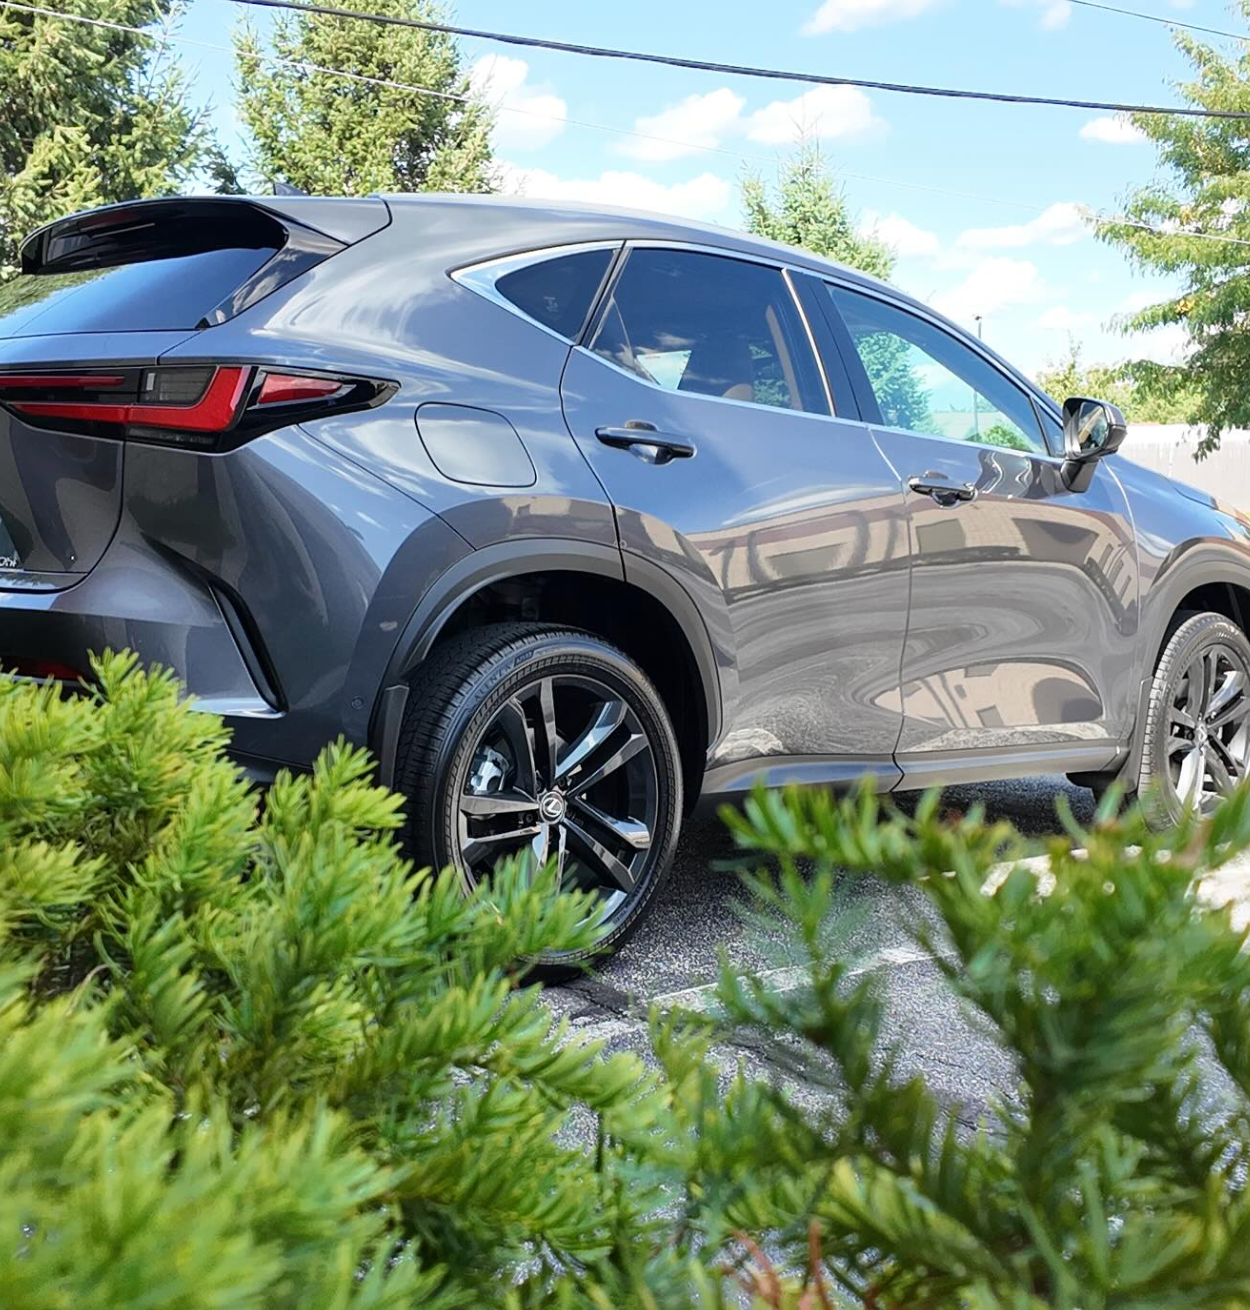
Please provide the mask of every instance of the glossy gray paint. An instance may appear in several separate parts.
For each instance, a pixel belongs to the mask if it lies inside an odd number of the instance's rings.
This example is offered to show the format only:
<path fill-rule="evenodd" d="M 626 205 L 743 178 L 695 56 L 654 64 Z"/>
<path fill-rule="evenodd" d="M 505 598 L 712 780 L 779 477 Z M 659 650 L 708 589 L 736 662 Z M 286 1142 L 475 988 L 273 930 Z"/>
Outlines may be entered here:
<path fill-rule="evenodd" d="M 867 772 L 879 785 L 1114 766 L 1131 757 L 1133 725 L 1167 622 L 1189 590 L 1215 581 L 1250 587 L 1250 527 L 1237 516 L 1183 494 L 1171 482 L 1112 458 L 1079 495 L 1062 488 L 1058 461 L 874 427 L 862 411 L 827 327 L 807 316 L 837 412 L 830 418 L 654 388 L 503 307 L 452 274 L 510 256 L 580 243 L 686 243 L 788 268 L 801 303 L 807 273 L 877 290 L 908 308 L 922 306 L 855 273 L 765 241 L 649 216 L 468 197 L 405 197 L 359 201 L 262 201 L 351 245 L 227 322 L 189 334 L 113 333 L 0 341 L 0 368 L 135 360 L 251 362 L 358 372 L 397 384 L 381 408 L 281 429 L 222 456 L 29 432 L 0 409 L 0 515 L 26 533 L 20 567 L 0 572 L 0 657 L 56 659 L 82 668 L 87 650 L 125 645 L 174 668 L 206 706 L 225 713 L 242 756 L 305 765 L 336 734 L 392 752 L 407 681 L 467 598 L 507 578 L 549 571 L 640 588 L 670 613 L 703 691 L 709 791 L 735 792 L 762 773 L 771 780 L 847 781 Z M 595 429 L 634 419 L 690 436 L 698 455 L 659 466 L 595 440 Z M 907 476 L 929 470 L 977 486 L 976 500 L 948 510 L 906 491 Z M 1007 364 L 951 326 L 1052 413 L 1054 406 Z M 469 436 L 417 425 L 423 406 Z"/>

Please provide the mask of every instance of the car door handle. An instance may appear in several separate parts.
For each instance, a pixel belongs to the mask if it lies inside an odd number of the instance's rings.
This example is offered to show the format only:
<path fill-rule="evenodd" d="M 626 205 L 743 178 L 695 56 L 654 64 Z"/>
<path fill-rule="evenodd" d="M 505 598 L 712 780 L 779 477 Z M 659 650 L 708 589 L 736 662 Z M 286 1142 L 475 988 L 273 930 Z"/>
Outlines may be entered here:
<path fill-rule="evenodd" d="M 911 477 L 907 483 L 909 490 L 916 493 L 928 495 L 939 504 L 946 507 L 975 499 L 978 490 L 971 484 L 952 484 L 944 481 L 932 480 L 930 475 Z"/>
<path fill-rule="evenodd" d="M 628 450 L 642 458 L 657 464 L 665 464 L 679 458 L 692 458 L 696 453 L 696 446 L 687 439 L 659 432 L 653 425 L 635 421 L 620 427 L 604 427 L 596 429 L 596 436 L 600 442 L 611 447 Z"/>

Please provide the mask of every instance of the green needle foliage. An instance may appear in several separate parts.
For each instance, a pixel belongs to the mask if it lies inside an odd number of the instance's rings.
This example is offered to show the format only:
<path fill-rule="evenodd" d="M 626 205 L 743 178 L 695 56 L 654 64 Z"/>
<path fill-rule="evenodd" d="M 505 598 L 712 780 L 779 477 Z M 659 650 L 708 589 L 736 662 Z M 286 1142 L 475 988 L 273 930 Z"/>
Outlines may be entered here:
<path fill-rule="evenodd" d="M 283 181 L 314 194 L 363 195 L 373 192 L 447 191 L 476 193 L 494 190 L 490 142 L 491 114 L 482 102 L 472 98 L 457 42 L 447 34 L 302 13 L 276 18 L 268 41 L 252 26 L 244 23 L 235 39 L 240 117 L 250 133 L 250 170 L 265 184 Z M 379 0 L 374 12 L 437 21 L 442 9 L 426 0 Z M 234 185 L 226 170 L 218 175 L 227 190 Z M 387 83 L 426 89 L 426 94 Z"/>
<path fill-rule="evenodd" d="M 863 796 L 759 792 L 726 819 L 744 856 L 762 868 L 747 880 L 762 909 L 786 925 L 800 961 L 797 986 L 779 991 L 724 964 L 710 1010 L 653 1015 L 651 1067 L 556 1024 L 538 988 L 523 985 L 527 955 L 594 943 L 601 930 L 591 901 L 521 864 L 503 864 L 491 886 L 466 894 L 453 876 L 411 870 L 391 841 L 400 801 L 371 783 L 365 755 L 337 743 L 304 776 L 281 776 L 262 804 L 225 757 L 221 722 L 186 706 L 174 679 L 112 654 L 96 661 L 90 698 L 0 678 L 0 1304 L 7 1310 L 228 1310 L 288 1307 L 539 1310 L 828 1310 L 832 1307 L 1053 1310 L 1250 1305 L 1250 950 L 1209 884 L 1250 841 L 1250 792 L 1163 835 L 1106 802 L 1090 832 L 1074 825 L 1035 853 L 1007 824 L 943 814 L 932 796 L 910 817 Z M 988 1044 L 1015 1073 L 976 1128 L 892 1050 L 880 975 L 850 969 L 835 929 L 843 879 L 872 874 L 906 894 L 914 934 L 963 1010 L 971 1043 Z"/>
<path fill-rule="evenodd" d="M 819 256 L 831 259 L 883 279 L 888 278 L 895 262 L 895 252 L 883 241 L 860 232 L 827 160 L 816 143 L 804 143 L 782 167 L 775 191 L 770 189 L 758 173 L 748 173 L 741 183 L 740 196 L 747 231 L 761 237 L 806 249 Z"/>
<path fill-rule="evenodd" d="M 16 273 L 19 242 L 41 223 L 103 203 L 175 193 L 189 179 L 209 145 L 206 127 L 187 102 L 186 85 L 166 45 L 125 31 L 67 21 L 6 8 L 0 11 L 0 246 L 0 282 Z M 174 20 L 170 0 L 80 0 L 72 12 L 103 22 L 150 28 L 159 36 L 161 26 Z"/>
<path fill-rule="evenodd" d="M 391 842 L 400 800 L 370 783 L 367 757 L 341 744 L 327 748 L 310 776 L 280 778 L 259 814 L 257 800 L 222 753 L 226 735 L 218 719 L 189 711 L 169 675 L 137 673 L 133 656 L 107 656 L 96 663 L 97 695 L 62 701 L 55 690 L 0 679 L 0 1262 L 0 1303 L 8 1310 L 30 1307 L 472 1306 L 502 1302 L 510 1286 L 606 1257 L 620 1210 L 613 1183 L 558 1133 L 573 1106 L 622 1139 L 648 1132 L 663 1103 L 636 1057 L 602 1058 L 597 1044 L 574 1041 L 516 975 L 526 954 L 595 940 L 593 904 L 515 866 L 501 869 L 491 893 L 465 896 L 454 877 L 414 873 Z"/>
<path fill-rule="evenodd" d="M 755 879 L 755 892 L 789 920 L 804 951 L 811 986 L 780 995 L 726 968 L 718 992 L 729 1032 L 769 1038 L 783 1075 L 768 1089 L 739 1081 L 686 1159 L 689 1192 L 700 1197 L 699 1225 L 712 1242 L 737 1229 L 749 1232 L 785 1266 L 821 1268 L 853 1304 L 881 1307 L 1057 1308 L 1243 1306 L 1250 1303 L 1250 965 L 1247 934 L 1198 890 L 1250 841 L 1250 793 L 1242 791 L 1207 821 L 1190 819 L 1158 835 L 1136 814 L 1117 819 L 1111 797 L 1089 833 L 1067 819 L 1068 833 L 1046 843 L 1048 873 L 1018 862 L 1029 850 L 1009 824 L 940 817 L 937 796 L 928 796 L 913 818 L 882 812 L 871 794 L 838 803 L 822 793 L 759 794 L 727 820 L 740 847 L 778 862 L 779 876 Z M 978 1037 L 1010 1056 L 1017 1078 L 976 1133 L 966 1128 L 921 1077 L 901 1077 L 894 1054 L 881 1040 L 882 1000 L 874 978 L 849 976 L 826 934 L 838 870 L 874 875 L 923 895 L 917 940 L 929 949 Z M 709 1088 L 706 1067 L 679 1047 L 667 1066 L 686 1088 L 692 1126 Z M 800 1110 L 794 1088 L 827 1092 L 821 1111 Z"/>
<path fill-rule="evenodd" d="M 1099 222 L 1098 236 L 1122 248 L 1137 267 L 1177 276 L 1184 286 L 1180 294 L 1144 309 L 1127 320 L 1126 328 L 1143 329 L 1180 325 L 1192 339 L 1194 349 L 1183 365 L 1171 367 L 1141 363 L 1132 366 L 1133 380 L 1151 394 L 1181 400 L 1184 419 L 1210 425 L 1200 453 L 1215 449 L 1225 428 L 1250 426 L 1250 349 L 1245 322 L 1250 309 L 1250 145 L 1243 122 L 1233 119 L 1200 119 L 1131 114 L 1132 123 L 1157 146 L 1161 178 L 1131 195 L 1122 212 L 1130 222 Z M 1172 39 L 1193 68 L 1193 79 L 1174 88 L 1189 105 L 1213 111 L 1250 111 L 1250 45 L 1244 40 L 1228 53 L 1178 29 Z M 1250 19 L 1250 0 L 1240 0 L 1232 7 L 1243 20 Z M 1187 237 L 1185 231 L 1205 232 L 1224 240 Z"/>

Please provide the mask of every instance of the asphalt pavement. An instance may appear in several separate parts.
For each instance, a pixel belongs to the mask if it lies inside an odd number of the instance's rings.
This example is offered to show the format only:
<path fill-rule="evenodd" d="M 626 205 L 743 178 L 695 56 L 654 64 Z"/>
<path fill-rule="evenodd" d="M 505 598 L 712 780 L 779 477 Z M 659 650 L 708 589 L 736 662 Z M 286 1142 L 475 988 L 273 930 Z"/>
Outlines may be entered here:
<path fill-rule="evenodd" d="M 784 935 L 754 914 L 736 874 L 721 867 L 736 856 L 731 841 L 717 817 L 700 815 L 686 826 L 669 878 L 647 923 L 616 957 L 603 963 L 593 976 L 549 990 L 550 1004 L 576 1028 L 605 1039 L 609 1049 L 649 1054 L 646 1016 L 649 1006 L 698 1008 L 710 999 L 722 950 L 733 967 L 763 974 L 772 986 L 783 988 L 801 983 L 802 974 L 787 957 Z M 1016 1088 L 1010 1061 L 994 1043 L 972 1028 L 948 990 L 933 960 L 917 948 L 907 926 L 925 909 L 916 893 L 869 879 L 857 880 L 841 914 L 845 953 L 853 969 L 880 971 L 886 998 L 883 1040 L 898 1048 L 901 1073 L 923 1072 L 936 1093 L 959 1108 L 959 1117 L 972 1125 L 995 1094 L 1010 1096 Z M 1090 791 L 1073 787 L 1062 776 L 948 789 L 945 802 L 963 811 L 981 801 L 991 819 L 1008 818 L 1024 833 L 1040 836 L 1062 830 L 1055 816 L 1055 799 L 1063 794 L 1080 822 L 1092 821 L 1095 805 Z M 726 1069 L 741 1063 L 755 1073 L 768 1073 L 767 1062 L 757 1051 L 737 1049 L 717 1053 Z M 1250 907 L 1250 857 L 1229 870 L 1229 887 Z"/>

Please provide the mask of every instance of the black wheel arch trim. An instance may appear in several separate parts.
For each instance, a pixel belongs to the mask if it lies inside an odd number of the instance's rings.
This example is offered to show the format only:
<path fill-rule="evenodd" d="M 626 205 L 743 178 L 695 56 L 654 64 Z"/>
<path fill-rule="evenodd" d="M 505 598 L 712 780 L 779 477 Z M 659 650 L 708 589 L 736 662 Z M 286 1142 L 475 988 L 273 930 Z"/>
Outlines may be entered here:
<path fill-rule="evenodd" d="M 575 572 L 612 579 L 638 589 L 659 602 L 678 625 L 692 653 L 705 702 L 709 745 L 719 737 L 723 715 L 720 672 L 703 616 L 685 588 L 665 570 L 649 561 L 632 561 L 628 578 L 620 550 L 606 545 L 559 538 L 528 538 L 482 547 L 451 566 L 428 588 L 399 637 L 374 704 L 368 742 L 378 760 L 378 781 L 387 787 L 393 783 L 399 732 L 408 695 L 408 678 L 430 651 L 444 627 L 464 602 L 486 586 L 528 573 L 545 572 Z"/>
<path fill-rule="evenodd" d="M 1139 728 L 1145 722 L 1155 665 L 1161 652 L 1168 627 L 1186 595 L 1201 586 L 1219 584 L 1250 589 L 1250 553 L 1221 543 L 1208 541 L 1183 545 L 1163 564 L 1157 577 L 1143 596 L 1138 641 L 1143 657 L 1136 715 L 1127 757 L 1119 776 L 1134 786 L 1140 769 L 1142 744 Z M 1250 614 L 1243 614 L 1241 625 L 1244 629 L 1250 621 Z"/>

